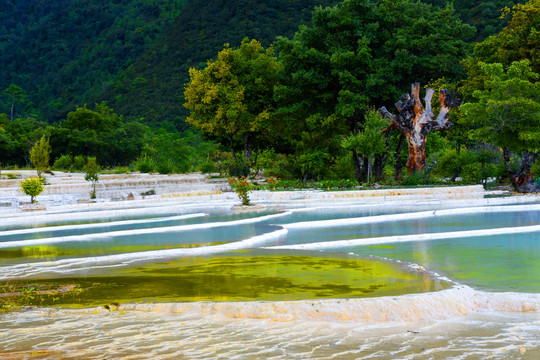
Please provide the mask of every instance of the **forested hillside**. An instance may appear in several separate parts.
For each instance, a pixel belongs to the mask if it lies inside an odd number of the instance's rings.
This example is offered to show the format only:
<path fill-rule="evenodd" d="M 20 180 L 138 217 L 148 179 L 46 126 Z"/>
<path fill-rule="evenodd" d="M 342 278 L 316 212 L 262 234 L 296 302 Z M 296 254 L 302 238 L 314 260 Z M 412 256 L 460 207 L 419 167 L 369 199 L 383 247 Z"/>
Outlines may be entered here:
<path fill-rule="evenodd" d="M 540 102 L 538 44 L 540 0 L 531 0 L 513 7 L 514 1 L 436 0 L 256 0 L 182 0 L 164 2 L 155 0 L 61 0 L 54 2 L 30 0 L 23 3 L 10 0 L 0 11 L 0 167 L 31 166 L 30 150 L 37 143 L 51 144 L 50 163 L 53 169 L 79 169 L 88 160 L 106 167 L 124 167 L 121 171 L 161 172 L 218 171 L 238 175 L 259 169 L 282 178 L 309 181 L 344 179 L 348 181 L 421 184 L 437 181 L 467 182 L 510 181 L 519 192 L 540 191 L 540 161 Z"/>
<path fill-rule="evenodd" d="M 187 114 L 181 105 L 183 88 L 188 79 L 188 67 L 199 67 L 215 56 L 226 42 L 236 47 L 244 37 L 255 38 L 267 47 L 278 35 L 291 36 L 300 24 L 308 20 L 315 5 L 334 5 L 337 0 L 173 0 L 169 1 L 149 0 L 59 0 L 53 1 L 31 0 L 4 0 L 0 11 L 0 90 L 6 89 L 12 84 L 19 86 L 27 96 L 15 108 L 17 116 L 33 116 L 48 122 L 61 120 L 76 107 L 106 100 L 114 110 L 130 119 L 143 119 L 147 123 L 158 123 L 164 120 L 172 122 L 180 129 L 185 128 L 184 118 Z M 466 23 L 474 24 L 477 29 L 476 41 L 495 33 L 505 25 L 499 17 L 501 8 L 519 2 L 515 0 L 425 0 L 438 6 L 453 3 L 456 11 Z M 9 113 L 10 102 L 7 97 L 0 97 L 0 112 Z"/>
<path fill-rule="evenodd" d="M 114 0 L 57 0 L 53 1 L 33 0 L 3 0 L 0 9 L 0 82 L 0 89 L 5 90 L 11 83 L 21 87 L 27 95 L 26 100 L 17 110 L 17 115 L 32 115 L 47 121 L 60 120 L 77 105 L 93 101 L 111 82 L 119 72 L 132 64 L 157 37 L 170 25 L 185 5 L 186 0 Z M 0 111 L 7 112 L 4 106 Z"/>
<path fill-rule="evenodd" d="M 213 59 L 226 42 L 236 47 L 244 37 L 254 38 L 260 41 L 266 46 L 271 44 L 278 35 L 292 35 L 299 25 L 310 18 L 312 9 L 318 4 L 327 5 L 338 2 L 333 0 L 210 0 L 206 1 L 192 1 L 177 18 L 175 22 L 156 43 L 127 70 L 121 75 L 116 83 L 99 99 L 106 100 L 118 112 L 130 117 L 144 117 L 147 122 L 158 122 L 165 119 L 174 122 L 178 128 L 184 128 L 187 113 L 181 105 L 184 85 L 188 80 L 188 71 L 190 67 L 202 67 L 208 59 Z"/>

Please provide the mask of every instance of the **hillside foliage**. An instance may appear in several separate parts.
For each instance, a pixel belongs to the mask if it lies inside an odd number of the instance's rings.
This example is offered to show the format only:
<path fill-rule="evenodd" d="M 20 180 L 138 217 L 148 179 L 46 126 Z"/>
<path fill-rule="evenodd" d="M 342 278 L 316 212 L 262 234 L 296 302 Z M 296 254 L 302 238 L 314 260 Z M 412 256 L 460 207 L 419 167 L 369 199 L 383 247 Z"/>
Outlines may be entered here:
<path fill-rule="evenodd" d="M 0 167 L 31 166 L 33 156 L 30 150 L 43 139 L 49 139 L 51 168 L 80 171 L 90 158 L 102 167 L 134 171 L 167 173 L 199 170 L 237 176 L 259 171 L 286 179 L 325 181 L 338 180 L 414 184 L 429 184 L 435 177 L 450 181 L 511 181 L 515 185 L 526 180 L 528 190 L 538 190 L 534 177 L 540 174 L 540 164 L 534 163 L 538 156 L 538 97 L 540 0 L 421 0 L 188 0 L 92 0 L 25 1 L 5 0 L 0 12 Z M 430 135 L 424 149 L 427 160 L 421 171 L 401 174 L 408 159 L 404 134 L 378 120 L 374 111 L 384 106 L 392 107 L 417 81 L 438 92 L 444 89 L 460 92 L 455 104 L 467 103 L 448 114 L 453 125 Z M 504 118 L 505 136 L 493 136 L 491 129 Z M 513 84 L 516 77 L 527 83 L 509 94 L 502 89 Z M 439 112 L 436 96 L 433 100 L 433 113 Z M 481 113 L 493 110 L 493 116 L 483 117 Z"/>

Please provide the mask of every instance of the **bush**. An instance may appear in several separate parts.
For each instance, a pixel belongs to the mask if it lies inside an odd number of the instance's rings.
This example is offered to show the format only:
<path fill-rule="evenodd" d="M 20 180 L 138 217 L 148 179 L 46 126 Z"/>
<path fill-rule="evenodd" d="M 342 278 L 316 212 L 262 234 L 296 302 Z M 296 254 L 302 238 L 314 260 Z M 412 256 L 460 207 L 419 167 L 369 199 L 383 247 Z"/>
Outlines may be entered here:
<path fill-rule="evenodd" d="M 89 157 L 86 164 L 83 169 L 85 173 L 85 179 L 86 181 L 90 181 L 92 184 L 92 188 L 91 197 L 93 200 L 96 196 L 96 184 L 98 183 L 99 179 L 100 168 L 97 162 L 95 157 Z"/>
<path fill-rule="evenodd" d="M 73 163 L 73 157 L 70 155 L 61 155 L 60 157 L 55 160 L 53 165 L 53 169 L 58 170 L 69 170 Z"/>
<path fill-rule="evenodd" d="M 42 178 L 35 176 L 37 177 L 29 177 L 21 181 L 19 185 L 24 194 L 29 195 L 31 198 L 31 202 L 34 203 L 34 197 L 38 196 L 40 194 L 44 191 L 43 180 Z"/>
<path fill-rule="evenodd" d="M 421 170 L 423 171 L 415 172 L 413 173 L 408 176 L 404 177 L 402 184 L 408 186 L 427 185 L 431 184 L 431 180 L 430 173 L 427 171 Z"/>
<path fill-rule="evenodd" d="M 131 171 L 130 170 L 127 166 L 121 166 L 113 169 L 112 173 L 115 174 L 127 174 Z"/>
<path fill-rule="evenodd" d="M 224 161 L 223 164 L 227 170 L 229 175 L 232 177 L 246 177 L 250 175 L 250 166 L 244 163 L 244 160 L 238 156 L 237 159 L 233 160 Z"/>
<path fill-rule="evenodd" d="M 152 173 L 156 167 L 155 162 L 155 161 L 152 157 L 148 156 L 145 154 L 145 155 L 141 156 L 136 160 L 135 165 L 135 170 L 136 170 L 142 173 Z"/>
<path fill-rule="evenodd" d="M 236 178 L 229 178 L 229 183 L 234 192 L 236 192 L 237 196 L 241 199 L 242 205 L 247 206 L 252 205 L 249 198 L 248 193 L 252 191 L 254 185 L 245 179 L 246 178 L 238 177 Z"/>
<path fill-rule="evenodd" d="M 206 161 L 200 164 L 199 167 L 199 171 L 206 174 L 216 172 L 218 171 L 218 168 L 216 164 L 210 160 L 206 160 Z"/>
<path fill-rule="evenodd" d="M 42 138 L 34 145 L 30 151 L 30 160 L 33 165 L 36 169 L 39 176 L 48 169 L 49 165 L 51 151 L 51 147 L 49 143 L 49 139 L 42 135 Z"/>
<path fill-rule="evenodd" d="M 76 155 L 78 156 L 74 156 L 72 166 L 70 167 L 70 171 L 82 171 L 84 166 L 86 165 L 86 160 L 84 156 L 82 155 Z"/>
<path fill-rule="evenodd" d="M 155 168 L 159 174 L 169 174 L 173 172 L 173 164 L 171 160 L 170 159 L 168 160 L 163 160 L 159 162 L 155 165 Z"/>

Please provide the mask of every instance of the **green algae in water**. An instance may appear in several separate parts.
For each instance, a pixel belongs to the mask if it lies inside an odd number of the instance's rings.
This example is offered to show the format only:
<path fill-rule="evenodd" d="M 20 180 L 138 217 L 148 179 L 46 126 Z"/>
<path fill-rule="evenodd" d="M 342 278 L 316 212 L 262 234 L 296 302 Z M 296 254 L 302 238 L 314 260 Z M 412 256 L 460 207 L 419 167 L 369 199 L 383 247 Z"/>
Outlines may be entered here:
<path fill-rule="evenodd" d="M 76 297 L 64 297 L 49 305 L 73 307 L 99 306 L 116 303 L 151 302 L 237 301 L 267 301 L 394 296 L 411 293 L 429 292 L 448 288 L 449 284 L 433 278 L 426 273 L 407 270 L 400 264 L 373 259 L 343 256 L 327 257 L 319 255 L 285 255 L 281 254 L 255 255 L 248 252 L 231 256 L 188 258 L 178 259 L 174 261 L 147 265 L 119 270 L 111 270 L 111 276 L 98 275 L 89 277 L 67 278 L 43 280 L 48 286 L 70 284 L 75 284 L 80 290 Z M 39 279 L 33 282 L 39 284 Z"/>
<path fill-rule="evenodd" d="M 397 243 L 390 247 L 360 246 L 347 249 L 361 256 L 372 255 L 412 262 L 448 277 L 460 283 L 485 291 L 506 291 L 532 293 L 540 293 L 540 241 L 538 233 L 494 235 L 489 236 L 458 239 L 450 239 Z"/>

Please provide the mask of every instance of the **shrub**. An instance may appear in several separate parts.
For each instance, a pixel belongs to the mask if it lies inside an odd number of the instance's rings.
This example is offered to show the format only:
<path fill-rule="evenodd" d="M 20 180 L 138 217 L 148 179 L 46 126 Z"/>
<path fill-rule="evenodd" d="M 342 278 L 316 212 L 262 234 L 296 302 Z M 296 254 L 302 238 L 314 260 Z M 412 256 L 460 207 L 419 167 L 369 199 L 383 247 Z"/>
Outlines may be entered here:
<path fill-rule="evenodd" d="M 407 186 L 428 185 L 432 182 L 431 181 L 430 173 L 426 171 L 421 171 L 419 172 L 415 172 L 411 174 L 403 179 L 402 184 Z"/>
<path fill-rule="evenodd" d="M 199 171 L 206 174 L 216 172 L 218 171 L 218 168 L 216 164 L 210 160 L 206 160 L 206 161 L 200 164 L 199 167 Z"/>
<path fill-rule="evenodd" d="M 48 140 L 45 136 L 41 136 L 43 137 L 34 145 L 30 151 L 30 160 L 33 165 L 36 169 L 39 177 L 49 166 L 51 147 Z"/>
<path fill-rule="evenodd" d="M 252 204 L 251 203 L 249 198 L 248 193 L 252 191 L 254 185 L 245 179 L 246 178 L 238 177 L 236 178 L 229 178 L 228 180 L 231 187 L 240 199 L 242 201 L 242 205 L 248 206 Z"/>
<path fill-rule="evenodd" d="M 86 164 L 83 169 L 85 173 L 85 179 L 86 181 L 90 181 L 92 184 L 92 188 L 91 197 L 93 200 L 96 196 L 96 184 L 98 183 L 99 179 L 100 168 L 96 161 L 96 157 L 89 157 Z"/>
<path fill-rule="evenodd" d="M 158 162 L 155 166 L 156 169 L 159 174 L 169 174 L 173 172 L 173 164 L 171 160 L 170 159 L 168 160 L 163 160 Z"/>
<path fill-rule="evenodd" d="M 53 165 L 53 169 L 58 170 L 58 169 L 63 170 L 68 170 L 72 166 L 74 159 L 73 161 L 73 156 L 69 155 L 61 155 L 60 157 L 55 160 Z"/>
<path fill-rule="evenodd" d="M 84 156 L 82 155 L 78 155 L 73 157 L 73 163 L 70 168 L 71 171 L 81 171 L 86 164 L 86 160 Z"/>
<path fill-rule="evenodd" d="M 155 167 L 155 160 L 151 157 L 146 155 L 146 154 L 142 156 L 141 156 L 136 160 L 135 165 L 135 170 L 136 170 L 142 173 L 150 173 L 154 171 Z"/>
<path fill-rule="evenodd" d="M 40 194 L 44 191 L 43 180 L 43 179 L 37 176 L 35 177 L 28 177 L 21 181 L 19 185 L 24 194 L 29 195 L 31 198 L 31 203 L 34 203 L 34 197 L 38 196 Z"/>
<path fill-rule="evenodd" d="M 114 174 L 127 174 L 131 171 L 130 170 L 127 166 L 122 166 L 114 168 L 113 173 Z"/>
<path fill-rule="evenodd" d="M 226 161 L 222 164 L 228 169 L 228 174 L 232 177 L 245 177 L 249 176 L 250 172 L 250 166 L 244 162 L 243 158 L 237 157 L 237 159 L 228 161 Z"/>

